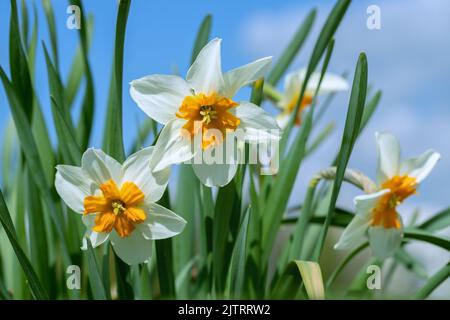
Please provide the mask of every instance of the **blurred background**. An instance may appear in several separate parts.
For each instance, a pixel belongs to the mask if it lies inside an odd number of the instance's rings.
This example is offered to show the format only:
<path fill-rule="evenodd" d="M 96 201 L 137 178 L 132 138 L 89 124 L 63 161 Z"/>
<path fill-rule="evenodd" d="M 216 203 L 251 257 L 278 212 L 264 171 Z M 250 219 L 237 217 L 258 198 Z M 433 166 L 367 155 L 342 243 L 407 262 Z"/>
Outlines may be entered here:
<path fill-rule="evenodd" d="M 353 1 L 336 35 L 336 44 L 328 71 L 339 74 L 347 72 L 351 81 L 359 52 L 366 51 L 369 63 L 369 80 L 372 87 L 383 91 L 383 97 L 376 113 L 355 147 L 349 167 L 359 169 L 375 179 L 376 161 L 374 131 L 388 131 L 394 133 L 401 141 L 403 158 L 415 156 L 432 147 L 442 153 L 442 160 L 421 187 L 418 196 L 412 197 L 399 209 L 406 224 L 418 209 L 420 221 L 450 205 L 450 41 L 447 34 L 450 29 L 450 2 L 446 0 L 373 1 Z M 124 79 L 124 145 L 129 146 L 136 134 L 137 125 L 146 117 L 136 106 L 128 94 L 128 81 L 153 73 L 178 73 L 184 76 L 188 68 L 193 44 L 200 23 L 206 14 L 213 14 L 212 35 L 222 38 L 222 66 L 227 70 L 270 54 L 276 60 L 312 7 L 318 8 L 318 15 L 311 35 L 292 66 L 292 70 L 305 67 L 319 30 L 335 1 L 299 1 L 291 0 L 227 1 L 195 0 L 151 1 L 137 0 L 132 3 L 128 22 L 125 46 Z M 96 92 L 96 118 L 91 146 L 100 147 L 112 64 L 117 1 L 84 1 L 85 12 L 94 16 L 94 25 L 90 57 Z M 333 121 L 336 126 L 335 132 L 302 167 L 290 201 L 293 207 L 302 201 L 306 184 L 314 173 L 328 166 L 336 154 L 341 137 L 348 101 L 348 92 L 337 96 L 329 110 L 318 126 L 317 131 Z M 67 76 L 79 40 L 77 31 L 66 28 L 67 1 L 52 1 L 55 14 L 59 45 L 60 71 Z M 428 274 L 432 274 L 450 258 L 449 253 L 428 245 L 412 244 L 407 249 L 422 262 Z M 42 48 L 38 47 L 36 89 L 48 123 L 52 123 L 51 118 L 49 92 Z M 9 1 L 0 1 L 0 66 L 9 71 L 8 44 L 9 16 L 10 12 Z M 404 270 L 397 269 L 395 285 L 388 288 L 400 294 L 420 287 L 421 282 Z M 381 11 L 381 30 L 369 30 L 366 25 L 368 5 L 378 5 Z M 4 90 L 0 87 L 0 131 L 3 135 L 10 117 Z M 49 37 L 41 2 L 36 0 L 39 23 L 39 38 L 49 45 Z M 353 198 L 359 191 L 346 185 L 341 191 L 338 205 L 351 209 Z M 433 293 L 436 298 L 450 298 L 450 279 Z M 248 97 L 249 90 L 242 90 L 237 99 Z M 336 254 L 330 252 L 329 262 L 336 261 Z M 268 104 L 267 109 L 275 115 L 277 110 Z M 54 127 L 49 126 L 51 137 L 55 137 Z M 448 228 L 442 233 L 450 235 Z M 79 113 L 79 107 L 73 111 Z"/>

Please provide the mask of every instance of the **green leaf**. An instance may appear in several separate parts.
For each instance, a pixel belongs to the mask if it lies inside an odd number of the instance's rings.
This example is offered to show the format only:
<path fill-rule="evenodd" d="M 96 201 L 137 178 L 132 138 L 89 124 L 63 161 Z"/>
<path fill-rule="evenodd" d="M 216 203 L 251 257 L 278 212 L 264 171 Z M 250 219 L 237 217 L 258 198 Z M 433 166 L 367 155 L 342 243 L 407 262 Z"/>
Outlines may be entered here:
<path fill-rule="evenodd" d="M 77 48 L 75 55 L 73 59 L 66 83 L 65 91 L 67 103 L 68 106 L 72 107 L 74 102 L 77 94 L 78 93 L 85 70 L 84 71 L 86 61 L 84 53 L 83 44 L 80 44 Z M 88 40 L 87 43 L 88 47 L 87 50 L 89 51 L 91 43 L 93 27 L 93 17 L 89 16 L 87 20 L 87 36 Z"/>
<path fill-rule="evenodd" d="M 377 91 L 370 101 L 369 101 L 364 109 L 364 111 L 361 122 L 360 129 L 360 133 L 362 132 L 367 125 L 375 111 L 377 107 L 378 106 L 382 96 L 382 92 L 381 91 Z"/>
<path fill-rule="evenodd" d="M 106 300 L 106 294 L 102 279 L 101 273 L 96 259 L 95 253 L 92 247 L 90 239 L 86 236 L 87 248 L 87 254 L 89 270 L 89 281 L 92 291 L 94 299 L 99 300 Z"/>
<path fill-rule="evenodd" d="M 0 221 L 12 246 L 18 260 L 29 283 L 30 288 L 35 298 L 41 300 L 45 300 L 49 298 L 44 288 L 40 282 L 30 262 L 26 256 L 18 242 L 16 232 L 3 196 L 3 194 L 0 189 Z"/>
<path fill-rule="evenodd" d="M 313 102 L 309 111 L 306 116 L 302 125 L 285 159 L 281 162 L 279 171 L 271 187 L 271 191 L 266 202 L 265 217 L 263 220 L 263 231 L 262 248 L 271 248 L 273 244 L 279 226 L 281 222 L 282 216 L 285 210 L 296 179 L 297 174 L 304 158 L 308 139 L 312 129 L 316 98 L 321 84 L 330 60 L 334 45 L 334 41 L 331 41 L 326 54 L 322 68 L 318 86 L 314 94 Z M 264 260 L 267 260 L 271 250 L 265 250 L 265 255 Z M 260 196 L 265 197 L 264 191 Z M 263 191 L 267 189 L 263 186 Z"/>
<path fill-rule="evenodd" d="M 244 282 L 245 280 L 245 269 L 247 253 L 248 243 L 248 234 L 249 224 L 250 218 L 252 214 L 252 208 L 248 207 L 245 215 L 241 225 L 239 229 L 239 233 L 235 242 L 231 258 L 230 267 L 228 272 L 227 281 L 227 286 L 228 298 L 234 299 L 238 299 L 242 298 Z"/>
<path fill-rule="evenodd" d="M 155 241 L 157 263 L 159 284 L 160 284 L 161 297 L 165 299 L 176 299 L 176 292 L 174 270 L 172 238 L 167 239 L 159 240 Z M 166 208 L 170 209 L 170 199 L 169 194 L 167 189 L 162 198 L 158 203 Z"/>
<path fill-rule="evenodd" d="M 320 266 L 317 262 L 296 260 L 289 263 L 281 276 L 272 291 L 272 298 L 281 299 L 293 299 L 298 295 L 303 283 L 310 300 L 318 300 L 325 299 L 325 293 L 321 270 Z"/>
<path fill-rule="evenodd" d="M 291 40 L 287 48 L 286 48 L 268 76 L 267 78 L 267 82 L 272 85 L 275 86 L 288 68 L 296 56 L 303 45 L 308 36 L 310 32 L 316 17 L 317 13 L 315 9 L 310 11 L 310 12 Z"/>
<path fill-rule="evenodd" d="M 85 74 L 86 80 L 85 94 L 84 95 L 80 116 L 78 123 L 78 140 L 82 150 L 86 149 L 89 143 L 93 122 L 95 107 L 94 85 L 92 73 L 88 59 L 89 41 L 89 20 L 84 28 L 83 26 L 79 31 L 82 52 L 83 68 Z M 82 4 L 80 0 L 71 0 L 71 4 L 77 5 L 80 9 L 81 21 L 86 21 Z M 124 1 L 120 1 L 119 9 L 120 7 Z"/>
<path fill-rule="evenodd" d="M 216 290 L 221 293 L 224 288 L 224 282 L 226 278 L 226 272 L 228 267 L 229 261 L 227 253 L 227 241 L 230 230 L 230 222 L 233 212 L 240 209 L 240 201 L 236 191 L 236 183 L 233 179 L 229 184 L 219 189 L 216 202 L 213 223 L 213 246 L 212 250 L 213 258 L 213 277 L 215 282 Z"/>
<path fill-rule="evenodd" d="M 33 93 L 31 78 L 29 70 L 28 63 L 22 44 L 21 34 L 19 26 L 17 7 L 15 0 L 11 0 L 11 18 L 10 25 L 9 48 L 9 52 L 11 75 L 11 79 L 12 87 L 17 97 L 20 102 L 20 106 L 23 110 L 29 122 L 32 118 L 33 110 Z"/>
<path fill-rule="evenodd" d="M 57 213 L 49 181 L 45 178 L 43 167 L 39 157 L 38 149 L 26 116 L 23 109 L 20 105 L 19 101 L 16 96 L 11 84 L 3 69 L 0 66 L 0 75 L 9 103 L 11 112 L 15 123 L 22 151 L 25 156 L 27 166 L 32 174 L 34 182 L 38 188 L 44 202 L 55 224 L 62 246 L 62 251 L 65 263 L 70 264 L 70 256 L 65 235 L 62 230 L 64 225 L 64 223 L 59 214 Z"/>
<path fill-rule="evenodd" d="M 412 228 L 405 228 L 404 231 L 404 236 L 406 239 L 410 239 L 424 241 L 433 244 L 442 248 L 448 251 L 450 251 L 450 239 L 434 235 L 426 231 L 418 229 Z"/>
<path fill-rule="evenodd" d="M 419 229 L 423 229 L 429 231 L 429 232 L 433 232 L 441 230 L 450 226 L 450 208 L 448 208 L 434 215 L 429 219 L 422 223 L 422 224 L 418 226 Z"/>
<path fill-rule="evenodd" d="M 116 24 L 115 49 L 114 52 L 114 87 L 115 94 L 111 111 L 111 123 L 110 125 L 108 153 L 113 157 L 120 162 L 124 162 L 125 156 L 123 141 L 122 107 L 122 86 L 123 70 L 124 50 L 124 46 L 126 27 L 131 0 L 122 0 L 119 4 L 119 9 Z"/>
<path fill-rule="evenodd" d="M 58 47 L 57 40 L 56 25 L 55 18 L 51 2 L 50 0 L 42 0 L 42 4 L 46 18 L 47 22 L 48 29 L 50 37 L 51 48 L 52 50 L 53 60 L 55 61 L 56 69 L 57 70 L 59 70 L 59 62 Z"/>
<path fill-rule="evenodd" d="M 212 16 L 208 14 L 209 15 L 206 15 L 202 22 L 197 34 L 192 53 L 191 62 L 192 63 L 194 62 L 198 54 L 204 46 L 208 43 L 210 36 L 212 20 Z"/>
<path fill-rule="evenodd" d="M 333 186 L 332 196 L 327 216 L 318 241 L 314 255 L 314 260 L 318 262 L 332 218 L 334 212 L 336 203 L 347 165 L 355 142 L 357 137 L 360 132 L 360 127 L 365 104 L 366 95 L 368 70 L 367 69 L 367 60 L 365 54 L 361 53 L 359 57 L 355 72 L 345 126 L 337 163 L 337 171 Z"/>
<path fill-rule="evenodd" d="M 49 57 L 45 44 L 43 44 L 44 52 L 47 65 L 48 76 L 51 98 L 51 106 L 60 149 L 64 157 L 65 163 L 76 165 L 81 161 L 81 153 L 76 139 L 75 132 L 69 110 L 65 103 L 64 88 L 57 72 Z"/>
<path fill-rule="evenodd" d="M 449 262 L 430 278 L 426 283 L 413 297 L 413 299 L 425 299 L 441 284 L 450 277 L 450 262 Z"/>
<path fill-rule="evenodd" d="M 291 114 L 289 121 L 287 125 L 282 139 L 280 145 L 281 150 L 283 150 L 287 143 L 288 138 L 292 129 L 302 101 L 303 100 L 307 85 L 311 76 L 319 63 L 320 60 L 325 52 L 345 14 L 351 1 L 349 0 L 339 0 L 333 8 L 328 17 L 321 31 L 313 49 L 308 65 L 298 100 L 295 108 Z"/>

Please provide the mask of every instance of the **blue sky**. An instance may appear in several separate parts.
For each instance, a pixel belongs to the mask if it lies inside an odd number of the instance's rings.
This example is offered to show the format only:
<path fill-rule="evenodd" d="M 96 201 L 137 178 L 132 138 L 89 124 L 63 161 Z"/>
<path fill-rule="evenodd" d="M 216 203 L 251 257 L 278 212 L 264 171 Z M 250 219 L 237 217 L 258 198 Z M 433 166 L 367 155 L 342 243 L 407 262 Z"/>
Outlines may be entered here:
<path fill-rule="evenodd" d="M 416 156 L 430 147 L 442 153 L 442 160 L 421 188 L 420 194 L 402 207 L 406 221 L 412 209 L 419 205 L 428 214 L 447 207 L 449 196 L 448 180 L 450 176 L 450 87 L 450 42 L 447 37 L 450 26 L 450 2 L 446 0 L 389 0 L 353 1 L 353 2 L 336 36 L 336 44 L 329 70 L 338 74 L 347 71 L 352 75 L 359 52 L 366 51 L 369 62 L 369 79 L 374 88 L 383 90 L 383 98 L 380 107 L 356 147 L 350 163 L 351 167 L 364 170 L 370 177 L 375 175 L 376 153 L 374 139 L 374 131 L 390 131 L 398 136 L 402 144 L 404 157 Z M 145 117 L 128 95 L 128 82 L 148 74 L 177 72 L 184 75 L 188 68 L 193 44 L 199 24 L 206 14 L 213 14 L 212 36 L 223 38 L 223 68 L 227 70 L 267 55 L 277 58 L 303 19 L 312 7 L 318 7 L 318 19 L 302 53 L 296 60 L 291 69 L 300 68 L 306 64 L 314 41 L 334 1 L 262 0 L 255 1 L 181 0 L 134 0 L 130 12 L 125 46 L 124 83 L 124 126 L 125 140 L 128 145 L 136 133 L 136 123 Z M 113 0 L 84 1 L 86 12 L 94 15 L 94 31 L 90 59 L 93 70 L 96 93 L 96 116 L 94 136 L 90 145 L 100 147 L 112 59 L 117 2 Z M 330 120 L 337 124 L 336 134 L 321 148 L 314 158 L 306 162 L 299 175 L 291 202 L 298 203 L 302 196 L 306 182 L 316 171 L 327 167 L 337 150 L 348 101 L 348 92 L 338 96 L 328 114 L 321 123 L 324 127 Z M 78 42 L 77 32 L 66 28 L 67 1 L 59 0 L 53 2 L 57 25 L 61 71 L 66 76 Z M 8 48 L 9 1 L 0 1 L 0 65 L 9 71 Z M 46 71 L 41 47 L 38 48 L 37 91 L 46 116 L 51 121 Z M 381 30 L 368 30 L 366 26 L 366 8 L 373 3 L 381 8 Z M 4 91 L 0 88 L 0 130 L 4 129 L 9 113 Z M 44 15 L 39 1 L 34 1 L 38 4 L 39 38 L 49 44 Z M 357 192 L 351 188 L 344 188 L 340 197 L 342 205 L 350 207 L 352 198 Z M 238 98 L 245 98 L 248 92 L 244 90 Z"/>

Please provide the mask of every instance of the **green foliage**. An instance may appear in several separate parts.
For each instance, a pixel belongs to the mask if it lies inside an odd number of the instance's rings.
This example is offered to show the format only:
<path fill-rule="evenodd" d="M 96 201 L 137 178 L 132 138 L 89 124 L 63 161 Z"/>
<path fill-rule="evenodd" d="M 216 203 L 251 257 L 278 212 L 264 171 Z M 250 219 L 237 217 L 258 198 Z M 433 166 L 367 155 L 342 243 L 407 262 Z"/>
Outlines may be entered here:
<path fill-rule="evenodd" d="M 15 1 L 11 0 L 9 40 L 10 74 L 0 67 L 0 76 L 6 95 L 11 118 L 3 129 L 0 210 L 0 299 L 197 299 L 311 299 L 372 297 L 366 286 L 367 275 L 364 268 L 351 274 L 353 283 L 342 289 L 336 281 L 356 258 L 370 246 L 367 242 L 342 256 L 337 263 L 331 263 L 323 252 L 333 245 L 327 241 L 331 229 L 346 228 L 354 217 L 354 213 L 336 206 L 339 194 L 349 181 L 346 177 L 347 167 L 354 145 L 380 104 L 381 90 L 368 95 L 368 63 L 364 53 L 360 54 L 353 76 L 344 130 L 336 133 L 334 120 L 321 127 L 319 120 L 332 104 L 334 94 L 329 95 L 319 107 L 317 97 L 332 57 L 335 35 L 351 2 L 347 0 L 338 0 L 323 24 L 309 56 L 305 78 L 299 90 L 300 94 L 280 143 L 280 168 L 276 176 L 261 176 L 259 164 L 241 164 L 235 177 L 228 185 L 216 189 L 201 185 L 190 165 L 179 165 L 173 188 L 167 189 L 159 204 L 172 209 L 188 222 L 183 232 L 175 238 L 154 241 L 155 252 L 148 263 L 130 267 L 117 257 L 109 243 L 95 249 L 87 238 L 87 250 L 81 251 L 79 247 L 85 230 L 80 218 L 62 203 L 54 188 L 55 164 L 78 165 L 92 137 L 94 122 L 96 91 L 89 53 L 94 28 L 93 17 L 85 13 L 81 0 L 71 0 L 70 4 L 80 6 L 83 26 L 78 32 L 79 41 L 67 74 L 61 72 L 57 26 L 51 0 L 47 0 L 31 5 L 23 0 L 19 10 Z M 107 108 L 104 119 L 103 150 L 122 163 L 126 157 L 123 134 L 124 66 L 127 62 L 125 39 L 131 0 L 121 0 L 118 6 Z M 405 227 L 401 247 L 392 258 L 392 267 L 402 266 L 417 277 L 425 280 L 423 287 L 409 298 L 425 299 L 442 283 L 450 277 L 449 263 L 432 275 L 428 276 L 420 262 L 406 249 L 409 243 L 419 241 L 450 252 L 450 240 L 438 232 L 450 226 L 450 208 L 434 215 L 424 222 Z M 258 79 L 252 86 L 251 94 L 246 100 L 264 108 L 266 102 L 277 102 L 282 96 L 277 85 L 303 49 L 316 19 L 317 11 L 313 8 L 299 26 L 292 39 L 276 60 L 266 79 Z M 318 175 L 309 180 L 300 173 L 305 158 L 314 159 L 316 152 L 333 133 L 342 136 L 337 155 L 332 163 L 335 175 L 326 179 Z M 126 144 L 130 154 L 147 145 L 151 136 L 156 143 L 159 128 L 154 120 L 137 121 L 136 139 Z M 208 14 L 199 25 L 189 62 L 194 62 L 201 49 L 210 41 L 213 18 Z M 319 84 L 298 128 L 293 126 L 304 97 L 308 82 L 316 71 L 320 76 Z M 66 268 L 73 264 L 82 266 L 82 289 L 73 291 L 66 287 Z M 38 5 L 43 7 L 50 43 L 38 46 Z M 45 63 L 49 92 L 37 95 L 35 82 L 42 79 L 36 72 L 36 65 Z M 81 110 L 78 118 L 73 113 L 76 98 L 81 96 Z M 45 107 L 52 111 L 53 122 L 47 124 L 43 111 Z M 307 185 L 306 194 L 298 194 L 294 187 L 298 183 Z M 57 144 L 51 143 L 49 131 L 55 128 Z M 384 262 L 371 259 L 364 262 L 382 266 Z M 288 208 L 289 200 L 296 201 L 292 208 Z"/>

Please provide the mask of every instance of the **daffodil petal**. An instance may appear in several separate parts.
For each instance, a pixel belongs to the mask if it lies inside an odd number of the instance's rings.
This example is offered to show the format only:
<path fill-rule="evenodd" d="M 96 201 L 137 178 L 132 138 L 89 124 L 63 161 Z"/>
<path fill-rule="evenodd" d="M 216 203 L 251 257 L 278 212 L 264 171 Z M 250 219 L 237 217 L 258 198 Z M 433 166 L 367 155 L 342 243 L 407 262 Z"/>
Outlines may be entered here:
<path fill-rule="evenodd" d="M 191 149 L 191 141 L 189 137 L 183 136 L 182 132 L 182 128 L 185 122 L 184 120 L 175 119 L 166 124 L 166 125 L 162 130 L 157 141 L 153 155 L 152 160 L 150 164 L 154 172 L 164 170 L 171 165 L 181 163 L 190 160 L 194 155 Z"/>
<path fill-rule="evenodd" d="M 129 236 L 122 238 L 114 231 L 111 234 L 110 240 L 113 246 L 114 251 L 119 257 L 122 260 L 129 265 L 135 265 L 141 263 L 147 262 L 150 258 L 152 254 L 153 241 L 149 240 L 144 237 L 142 233 L 139 229 L 135 229 Z"/>
<path fill-rule="evenodd" d="M 269 140 L 279 140 L 281 136 L 281 130 L 277 124 L 277 121 L 261 108 L 249 102 L 240 102 L 240 105 L 230 111 L 241 120 L 239 128 L 245 130 L 245 139 L 249 141 L 260 142 L 266 142 Z"/>
<path fill-rule="evenodd" d="M 400 147 L 397 139 L 394 135 L 387 133 L 375 133 L 377 144 L 378 158 L 377 181 L 379 184 L 398 174 L 400 169 Z"/>
<path fill-rule="evenodd" d="M 132 182 L 137 185 L 140 190 L 145 194 L 146 201 L 157 202 L 162 196 L 168 183 L 170 172 L 170 166 L 164 169 L 154 173 L 150 165 L 152 161 L 155 147 L 149 147 L 141 150 L 130 156 L 123 165 L 123 170 L 122 177 L 123 182 Z"/>
<path fill-rule="evenodd" d="M 109 239 L 109 233 L 99 233 L 92 231 L 93 226 L 94 228 L 95 223 L 95 219 L 97 215 L 93 214 L 88 214 L 90 215 L 84 215 L 82 218 L 83 223 L 86 227 L 87 229 L 84 236 L 82 241 L 82 245 L 81 249 L 83 250 L 87 250 L 87 243 L 86 238 L 89 238 L 90 241 L 93 248 L 94 248 L 102 244 Z"/>
<path fill-rule="evenodd" d="M 55 178 L 55 187 L 58 194 L 70 209 L 78 213 L 84 213 L 84 198 L 89 195 L 94 194 L 98 188 L 94 182 L 88 177 L 80 167 L 65 165 L 58 165 L 56 168 L 57 170 Z"/>
<path fill-rule="evenodd" d="M 334 74 L 326 73 L 323 78 L 319 89 L 319 94 L 325 94 L 334 92 L 345 91 L 349 89 L 349 85 L 347 81 L 342 77 Z M 307 87 L 307 91 L 314 92 L 316 91 L 319 84 L 321 74 L 317 72 L 312 74 L 308 83 Z"/>
<path fill-rule="evenodd" d="M 170 210 L 155 203 L 151 203 L 144 206 L 147 215 L 147 219 L 142 223 L 137 226 L 137 227 L 146 239 L 151 240 L 156 240 L 169 238 L 174 236 L 182 232 L 186 224 L 185 220 Z"/>
<path fill-rule="evenodd" d="M 370 225 L 371 221 L 370 216 L 365 216 L 355 215 L 355 216 L 343 232 L 340 237 L 338 241 L 335 245 L 334 248 L 338 250 L 350 250 L 358 246 L 364 242 L 366 238 L 366 232 Z"/>
<path fill-rule="evenodd" d="M 217 92 L 223 85 L 223 78 L 221 68 L 221 39 L 215 38 L 208 43 L 199 53 L 196 59 L 188 71 L 186 78 L 188 83 L 194 88 L 196 93 L 203 93 L 207 94 Z"/>
<path fill-rule="evenodd" d="M 363 195 L 355 197 L 354 201 L 356 210 L 356 214 L 350 223 L 343 232 L 339 240 L 335 245 L 334 248 L 338 250 L 350 250 L 357 247 L 365 241 L 366 237 L 366 233 L 371 223 L 372 218 L 371 213 L 379 198 L 390 190 L 381 190 L 379 192 L 367 195 Z"/>
<path fill-rule="evenodd" d="M 214 149 L 208 149 L 203 151 L 203 154 L 198 154 L 196 158 L 193 159 L 192 167 L 196 175 L 203 184 L 209 187 L 218 186 L 225 186 L 232 180 L 236 173 L 239 165 L 243 160 L 243 156 L 244 146 L 239 144 L 234 138 L 232 134 L 226 137 L 225 141 L 234 145 L 233 151 L 227 153 L 227 148 L 225 143 L 212 147 Z M 208 158 L 209 155 L 216 155 L 218 154 L 223 156 L 220 156 Z M 199 159 L 201 163 L 196 163 L 197 159 Z M 218 149 L 222 147 L 222 151 Z"/>
<path fill-rule="evenodd" d="M 90 148 L 84 153 L 82 157 L 81 166 L 84 172 L 95 182 L 100 185 L 111 179 L 120 185 L 122 168 L 121 164 L 111 157 L 103 152 L 102 150 Z"/>
<path fill-rule="evenodd" d="M 409 159 L 402 163 L 401 170 L 402 174 L 406 174 L 409 176 L 416 178 L 417 183 L 419 183 L 425 179 L 429 174 L 440 159 L 441 155 L 437 152 L 433 150 L 428 150 L 416 158 Z"/>
<path fill-rule="evenodd" d="M 281 128 L 285 128 L 287 125 L 289 121 L 289 114 L 285 112 L 283 112 L 276 116 L 277 125 Z"/>
<path fill-rule="evenodd" d="M 385 228 L 377 226 L 378 227 L 370 227 L 368 230 L 369 240 L 373 255 L 377 258 L 383 260 L 389 257 L 394 254 L 396 250 L 400 247 L 403 235 L 402 229 L 390 228 Z"/>
<path fill-rule="evenodd" d="M 240 67 L 227 72 L 223 76 L 224 83 L 224 87 L 221 91 L 222 94 L 227 97 L 233 97 L 240 88 L 246 85 L 250 84 L 263 77 L 269 69 L 272 61 L 272 57 L 265 57 Z"/>
<path fill-rule="evenodd" d="M 160 123 L 165 124 L 176 117 L 176 113 L 182 102 L 185 97 L 192 94 L 190 86 L 185 80 L 178 76 L 172 75 L 151 75 L 140 79 L 132 81 L 130 84 L 130 95 L 139 107 L 151 118 Z"/>

